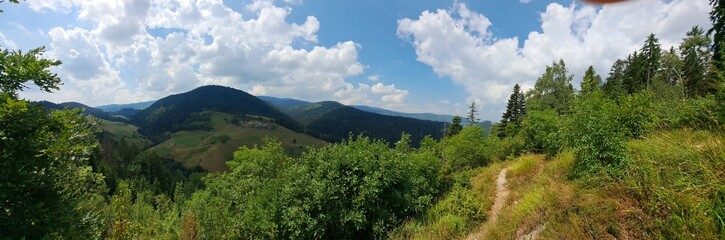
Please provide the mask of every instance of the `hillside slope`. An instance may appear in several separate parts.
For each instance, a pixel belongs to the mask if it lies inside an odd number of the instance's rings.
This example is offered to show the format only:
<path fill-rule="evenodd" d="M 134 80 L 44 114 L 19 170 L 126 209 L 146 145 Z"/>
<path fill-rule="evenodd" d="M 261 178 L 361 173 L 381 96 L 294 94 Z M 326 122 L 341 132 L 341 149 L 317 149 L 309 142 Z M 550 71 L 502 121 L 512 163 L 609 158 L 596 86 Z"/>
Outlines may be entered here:
<path fill-rule="evenodd" d="M 270 119 L 257 117 L 239 118 L 232 114 L 210 111 L 200 113 L 211 128 L 207 130 L 183 130 L 172 133 L 168 139 L 149 149 L 163 156 L 169 157 L 181 163 L 188 168 L 199 166 L 207 171 L 216 172 L 227 170 L 226 161 L 232 159 L 232 153 L 242 146 L 252 147 L 256 145 L 262 145 L 266 137 L 275 138 L 281 142 L 286 154 L 293 156 L 298 156 L 308 147 L 322 147 L 325 142 L 307 135 L 295 132 L 277 124 Z"/>
<path fill-rule="evenodd" d="M 241 116 L 250 115 L 261 116 L 274 119 L 275 123 L 294 131 L 302 131 L 302 126 L 291 118 L 263 101 L 243 91 L 227 87 L 217 86 L 204 86 L 185 93 L 168 96 L 157 101 L 152 105 L 133 116 L 133 122 L 140 126 L 140 131 L 154 141 L 159 141 L 164 139 L 172 133 L 180 130 L 203 129 L 208 129 L 208 126 L 193 126 L 194 115 L 204 111 L 216 111 Z"/>
<path fill-rule="evenodd" d="M 331 141 L 339 141 L 348 138 L 351 133 L 354 135 L 361 133 L 372 138 L 385 140 L 389 143 L 393 143 L 399 140 L 403 132 L 410 134 L 412 145 L 417 146 L 424 137 L 428 135 L 439 140 L 442 136 L 444 124 L 443 122 L 428 121 L 402 117 L 389 116 L 371 113 L 359 110 L 351 107 L 343 106 L 326 112 L 313 119 L 307 124 L 306 128 L 309 133 L 321 139 Z"/>
<path fill-rule="evenodd" d="M 543 155 L 525 155 L 509 161 L 474 170 L 471 187 L 462 191 L 470 191 L 471 195 L 458 195 L 459 190 L 453 190 L 434 206 L 422 218 L 411 221 L 390 234 L 391 239 L 612 239 L 723 239 L 725 235 L 725 148 L 725 135 L 703 131 L 680 130 L 671 130 L 651 134 L 644 139 L 629 141 L 628 146 L 631 161 L 625 174 L 616 179 L 604 175 L 583 179 L 570 179 L 575 159 L 571 151 L 566 151 L 549 160 Z M 492 214 L 494 206 L 492 199 L 500 197 L 501 191 L 493 191 L 496 174 L 502 173 L 505 168 L 507 196 L 498 214 Z M 466 214 L 468 204 L 481 204 L 485 209 L 485 213 Z M 471 196 L 477 196 L 476 203 L 471 203 Z"/>

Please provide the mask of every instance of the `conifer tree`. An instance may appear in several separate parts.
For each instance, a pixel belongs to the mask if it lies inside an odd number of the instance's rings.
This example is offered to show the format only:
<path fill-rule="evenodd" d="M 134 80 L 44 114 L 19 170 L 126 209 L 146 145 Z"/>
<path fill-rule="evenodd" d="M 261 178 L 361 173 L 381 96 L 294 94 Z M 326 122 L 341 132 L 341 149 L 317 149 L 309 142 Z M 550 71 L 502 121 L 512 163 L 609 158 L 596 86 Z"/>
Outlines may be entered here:
<path fill-rule="evenodd" d="M 642 56 L 644 60 L 644 70 L 643 72 L 644 76 L 642 76 L 646 81 L 646 88 L 650 88 L 649 87 L 657 71 L 660 67 L 661 52 L 661 48 L 657 38 L 653 32 L 647 38 L 644 45 L 641 50 Z"/>
<path fill-rule="evenodd" d="M 497 135 L 501 138 L 514 135 L 518 131 L 520 127 L 520 123 L 523 117 L 526 113 L 526 107 L 524 95 L 521 91 L 520 86 L 516 84 L 510 97 L 507 104 L 506 110 L 502 116 L 501 122 L 498 126 L 499 130 Z M 510 128 L 513 131 L 509 131 Z"/>
<path fill-rule="evenodd" d="M 687 34 L 679 48 L 682 54 L 683 70 L 683 76 L 688 96 L 702 96 L 715 89 L 715 83 L 706 75 L 709 65 L 711 55 L 709 51 L 709 47 L 711 42 L 709 37 L 705 35 L 703 30 L 697 26 L 694 26 Z"/>
<path fill-rule="evenodd" d="M 601 77 L 597 74 L 596 73 L 593 67 L 594 66 L 590 66 L 585 73 L 581 84 L 581 92 L 584 93 L 589 93 L 601 88 L 602 83 L 601 82 Z"/>
<path fill-rule="evenodd" d="M 459 116 L 454 116 L 452 120 L 452 122 L 449 128 L 448 127 L 448 131 L 446 134 L 447 137 L 451 137 L 456 135 L 461 132 L 461 131 L 463 128 L 461 122 L 462 122 L 462 118 Z"/>
<path fill-rule="evenodd" d="M 471 103 L 471 104 L 469 107 L 469 111 L 467 119 L 468 120 L 468 124 L 469 126 L 478 124 L 479 120 L 477 117 L 478 110 L 477 109 L 475 105 L 475 101 Z"/>

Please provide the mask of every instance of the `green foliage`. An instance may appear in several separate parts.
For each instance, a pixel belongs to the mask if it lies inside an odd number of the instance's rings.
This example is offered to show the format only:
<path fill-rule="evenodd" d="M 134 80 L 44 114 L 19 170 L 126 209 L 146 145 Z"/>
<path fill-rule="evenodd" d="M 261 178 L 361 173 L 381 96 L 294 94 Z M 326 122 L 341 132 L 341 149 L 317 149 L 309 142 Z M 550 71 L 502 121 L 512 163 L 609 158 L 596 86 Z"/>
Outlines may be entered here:
<path fill-rule="evenodd" d="M 510 97 L 507 103 L 506 110 L 502 116 L 501 123 L 497 126 L 498 130 L 497 136 L 501 138 L 504 138 L 508 136 L 515 136 L 520 129 L 521 122 L 526 114 L 526 108 L 525 97 L 518 84 L 516 84 Z"/>
<path fill-rule="evenodd" d="M 616 111 L 617 107 L 614 102 L 604 97 L 602 92 L 595 92 L 577 101 L 572 113 L 569 117 L 564 125 L 564 129 L 569 145 L 573 147 L 576 159 L 572 173 L 573 177 L 583 177 L 598 173 L 603 170 L 610 174 L 621 174 L 627 162 L 625 140 L 624 136 L 619 127 L 616 117 L 617 113 Z"/>
<path fill-rule="evenodd" d="M 568 69 L 562 59 L 558 63 L 554 62 L 551 66 L 547 66 L 546 71 L 542 76 L 538 78 L 533 89 L 526 93 L 527 97 L 528 108 L 531 110 L 538 110 L 553 109 L 560 115 L 568 112 L 571 103 L 574 99 L 574 91 L 571 83 L 573 76 L 568 73 Z"/>
<path fill-rule="evenodd" d="M 398 145 L 398 149 L 391 149 L 383 142 L 362 137 L 339 144 L 335 144 L 307 152 L 299 159 L 287 158 L 279 142 L 269 141 L 261 148 L 242 148 L 235 153 L 234 160 L 229 162 L 230 172 L 205 178 L 206 190 L 195 193 L 191 205 L 199 224 L 200 236 L 206 238 L 236 239 L 241 238 L 367 238 L 383 236 L 387 230 L 407 217 L 420 212 L 431 204 L 438 189 L 440 162 L 432 151 L 414 152 L 406 146 L 408 141 L 405 135 Z"/>
<path fill-rule="evenodd" d="M 584 75 L 583 79 L 581 83 L 581 89 L 582 93 L 587 93 L 592 92 L 602 87 L 602 83 L 601 78 L 599 75 L 597 75 L 592 65 L 586 71 Z"/>
<path fill-rule="evenodd" d="M 710 64 L 711 54 L 709 50 L 711 43 L 710 38 L 704 34 L 703 30 L 697 26 L 695 26 L 687 33 L 687 37 L 683 41 L 679 47 L 680 52 L 682 53 L 683 69 L 683 78 L 689 96 L 703 96 L 714 91 L 716 87 L 714 79 L 707 76 L 707 72 Z"/>
<path fill-rule="evenodd" d="M 451 137 L 456 135 L 462 131 L 463 127 L 461 124 L 462 119 L 461 118 L 460 116 L 454 116 L 446 134 L 446 137 Z"/>
<path fill-rule="evenodd" d="M 619 125 L 619 129 L 623 132 L 626 137 L 633 138 L 639 138 L 654 129 L 658 121 L 653 102 L 653 94 L 647 90 L 636 94 L 623 96 L 619 100 L 619 108 L 618 112 L 614 113 L 616 121 Z"/>
<path fill-rule="evenodd" d="M 95 136 L 96 128 L 76 111 L 65 110 L 48 113 L 42 108 L 21 100 L 14 100 L 9 93 L 1 93 L 0 98 L 0 205 L 3 210 L 0 214 L 0 231 L 7 237 L 18 239 L 25 237 L 33 239 L 52 236 L 66 238 L 100 238 L 103 221 L 101 210 L 103 203 L 102 194 L 106 192 L 102 174 L 94 173 L 88 163 L 99 143 Z"/>
<path fill-rule="evenodd" d="M 17 97 L 17 92 L 27 88 L 26 84 L 30 82 L 39 87 L 41 91 L 48 92 L 59 89 L 60 79 L 55 73 L 51 73 L 48 69 L 51 67 L 60 65 L 62 61 L 42 58 L 42 56 L 45 51 L 45 47 L 40 47 L 31 50 L 23 55 L 22 51 L 9 51 L 6 49 L 0 49 L 0 90 L 4 93 L 9 93 L 12 97 Z"/>
<path fill-rule="evenodd" d="M 628 63 L 625 60 L 617 59 L 611 68 L 610 72 L 603 87 L 603 91 L 605 92 L 606 96 L 612 99 L 616 99 L 620 96 L 626 94 L 626 90 L 624 86 L 624 82 L 626 77 L 625 73 L 625 69 Z"/>
<path fill-rule="evenodd" d="M 524 119 L 522 125 L 522 130 L 519 135 L 522 137 L 526 144 L 526 149 L 535 152 L 546 153 L 550 156 L 552 156 L 560 151 L 564 144 L 560 131 L 561 125 L 560 118 L 553 109 L 545 109 L 547 110 L 535 111 L 530 111 Z"/>
<path fill-rule="evenodd" d="M 458 135 L 442 140 L 442 143 L 444 147 L 443 156 L 444 156 L 443 169 L 444 174 L 487 165 L 491 160 L 491 151 L 490 146 L 487 146 L 485 140 L 485 135 L 483 129 L 475 125 L 466 127 Z"/>

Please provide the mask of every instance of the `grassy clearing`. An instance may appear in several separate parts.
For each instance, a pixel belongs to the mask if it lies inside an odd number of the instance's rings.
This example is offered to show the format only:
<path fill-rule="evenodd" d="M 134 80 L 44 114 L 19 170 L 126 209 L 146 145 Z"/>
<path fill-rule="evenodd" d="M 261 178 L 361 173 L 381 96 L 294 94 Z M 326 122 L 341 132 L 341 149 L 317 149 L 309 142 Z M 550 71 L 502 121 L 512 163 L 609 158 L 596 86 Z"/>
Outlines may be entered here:
<path fill-rule="evenodd" d="M 413 219 L 407 222 L 390 234 L 390 239 L 454 239 L 463 237 L 469 232 L 476 228 L 487 219 L 487 214 L 494 202 L 496 187 L 496 178 L 505 165 L 499 163 L 483 168 L 479 168 L 458 173 L 452 176 L 453 185 L 452 189 L 419 219 Z"/>
<path fill-rule="evenodd" d="M 260 124 L 251 126 L 232 123 L 233 115 L 219 112 L 211 112 L 209 120 L 213 131 L 181 131 L 173 133 L 169 139 L 153 147 L 150 151 L 156 151 L 159 155 L 169 156 L 189 167 L 200 166 L 208 171 L 215 172 L 227 170 L 226 161 L 232 158 L 233 152 L 242 146 L 262 145 L 264 137 L 273 137 L 279 139 L 287 154 L 298 157 L 306 147 L 317 147 L 324 146 L 324 142 L 313 137 L 295 132 L 273 123 L 268 119 L 259 120 L 255 117 L 251 117 L 241 123 L 252 121 Z"/>
<path fill-rule="evenodd" d="M 531 234 L 536 228 L 541 230 L 539 237 L 543 239 L 708 239 L 725 239 L 723 220 L 725 208 L 725 139 L 720 135 L 701 131 L 675 130 L 652 134 L 641 140 L 633 140 L 628 145 L 631 161 L 624 176 L 619 179 L 597 177 L 581 180 L 568 180 L 574 160 L 572 152 L 565 152 L 547 162 L 536 156 L 524 156 L 513 161 L 508 176 L 510 194 L 509 200 L 489 234 L 488 239 L 513 239 Z"/>
<path fill-rule="evenodd" d="M 135 126 L 129 124 L 104 120 L 101 120 L 99 127 L 104 131 L 108 132 L 112 134 L 115 140 L 119 141 L 123 139 L 124 140 L 135 145 L 136 146 L 143 149 L 151 144 L 151 142 L 140 134 L 138 132 L 138 128 Z"/>

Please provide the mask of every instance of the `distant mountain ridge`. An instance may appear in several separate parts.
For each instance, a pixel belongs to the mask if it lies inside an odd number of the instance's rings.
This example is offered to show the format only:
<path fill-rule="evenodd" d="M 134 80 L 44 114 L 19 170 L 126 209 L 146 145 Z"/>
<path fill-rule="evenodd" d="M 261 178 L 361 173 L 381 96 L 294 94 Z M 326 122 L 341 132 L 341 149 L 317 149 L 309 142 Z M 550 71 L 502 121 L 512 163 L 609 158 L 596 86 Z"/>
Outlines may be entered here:
<path fill-rule="evenodd" d="M 96 117 L 100 119 L 111 121 L 122 122 L 127 122 L 128 119 L 121 117 L 113 115 L 100 109 L 95 108 L 85 105 L 81 103 L 75 102 L 54 103 L 47 101 L 41 101 L 37 102 L 33 102 L 36 104 L 45 107 L 46 109 L 50 109 L 61 110 L 66 108 L 75 109 L 79 108 L 84 110 L 83 113 L 84 114 Z"/>
<path fill-rule="evenodd" d="M 408 113 L 395 111 L 376 107 L 361 105 L 351 105 L 348 107 L 352 107 L 367 112 L 390 116 L 395 116 L 412 118 L 416 119 L 433 121 L 446 122 L 452 122 L 453 115 L 438 114 L 428 113 Z M 283 111 L 286 111 L 291 108 L 295 107 L 299 107 L 304 105 L 311 104 L 311 102 L 288 98 L 282 98 L 266 96 L 259 96 L 259 98 L 273 105 Z M 464 124 L 468 122 L 464 120 Z M 325 102 L 330 102 L 328 101 L 322 101 Z"/>
<path fill-rule="evenodd" d="M 99 109 L 108 112 L 117 112 L 124 109 L 131 109 L 142 110 L 150 106 L 157 101 L 155 100 L 153 101 L 139 102 L 135 103 L 121 104 L 112 104 L 97 106 L 94 108 Z"/>

